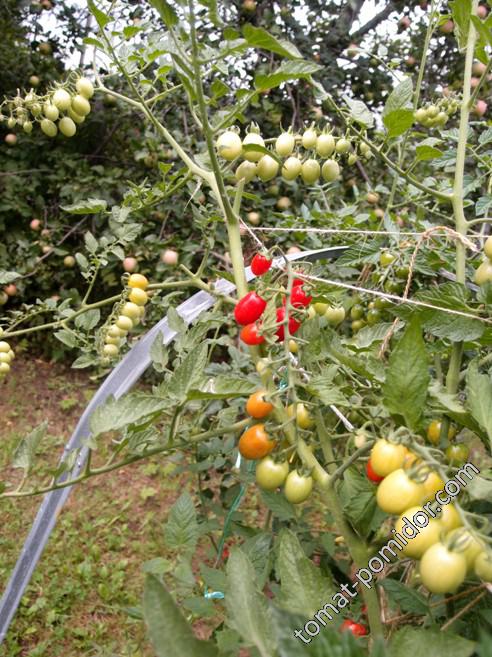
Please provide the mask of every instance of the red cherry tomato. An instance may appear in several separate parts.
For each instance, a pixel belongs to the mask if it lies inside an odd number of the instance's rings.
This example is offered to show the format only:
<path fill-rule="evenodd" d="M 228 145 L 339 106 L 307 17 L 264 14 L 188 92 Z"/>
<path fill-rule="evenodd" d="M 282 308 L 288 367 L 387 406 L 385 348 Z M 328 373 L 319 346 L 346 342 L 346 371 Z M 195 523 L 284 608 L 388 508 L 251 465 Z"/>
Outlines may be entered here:
<path fill-rule="evenodd" d="M 294 287 L 301 285 L 301 286 L 305 284 L 306 281 L 302 280 L 304 279 L 294 278 L 292 285 Z"/>
<path fill-rule="evenodd" d="M 251 262 L 251 270 L 254 275 L 260 276 L 266 273 L 270 268 L 272 264 L 272 260 L 266 256 L 258 252 L 253 258 Z"/>
<path fill-rule="evenodd" d="M 240 338 L 245 344 L 250 345 L 257 345 L 262 344 L 265 340 L 264 336 L 261 335 L 259 331 L 261 329 L 257 323 L 250 323 L 243 327 L 240 333 Z"/>
<path fill-rule="evenodd" d="M 367 635 L 367 629 L 365 626 L 350 619 L 346 619 L 340 626 L 340 631 L 350 631 L 355 636 L 363 636 Z"/>
<path fill-rule="evenodd" d="M 312 300 L 312 296 L 307 295 L 303 289 L 302 285 L 295 285 L 291 291 L 290 302 L 293 307 L 306 307 L 310 304 Z"/>
<path fill-rule="evenodd" d="M 277 321 L 280 325 L 277 329 L 276 334 L 280 340 L 284 340 L 285 334 L 283 322 L 284 322 L 286 314 L 286 310 L 285 306 L 281 306 L 283 307 L 277 308 L 276 317 Z M 300 327 L 301 323 L 293 317 L 289 316 L 288 322 L 289 332 L 292 336 Z"/>
<path fill-rule="evenodd" d="M 370 459 L 366 465 L 366 473 L 369 480 L 377 484 L 381 482 L 384 478 L 384 477 L 377 474 L 373 469 L 371 463 Z"/>
<path fill-rule="evenodd" d="M 234 311 L 234 315 L 237 322 L 242 325 L 250 324 L 256 321 L 263 313 L 266 307 L 266 301 L 259 296 L 256 292 L 250 292 L 240 299 L 236 305 Z"/>

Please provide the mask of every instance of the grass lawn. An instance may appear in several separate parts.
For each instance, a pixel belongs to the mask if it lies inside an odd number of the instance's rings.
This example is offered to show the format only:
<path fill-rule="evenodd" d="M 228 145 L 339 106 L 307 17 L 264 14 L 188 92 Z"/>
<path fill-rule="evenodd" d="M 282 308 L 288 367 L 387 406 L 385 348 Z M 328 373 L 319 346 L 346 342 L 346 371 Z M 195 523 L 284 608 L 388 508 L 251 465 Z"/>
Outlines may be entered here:
<path fill-rule="evenodd" d="M 174 465 L 157 458 L 84 483 L 73 491 L 47 546 L 0 652 L 1 657 L 27 656 L 50 657 L 83 655 L 144 657 L 152 653 L 145 641 L 143 623 L 125 610 L 139 605 L 143 584 L 142 563 L 156 557 L 166 557 L 162 529 L 168 510 L 187 482 L 187 475 L 167 477 Z M 7 482 L 18 475 L 8 468 L 10 458 L 20 438 L 42 421 L 48 420 L 49 432 L 39 451 L 42 461 L 56 463 L 66 441 L 95 389 L 87 374 L 37 360 L 15 360 L 12 373 L 0 386 L 0 411 L 2 419 L 2 449 L 0 455 L 0 466 Z M 40 497 L 1 502 L 2 529 L 0 533 L 0 579 L 3 590 L 41 501 Z"/>

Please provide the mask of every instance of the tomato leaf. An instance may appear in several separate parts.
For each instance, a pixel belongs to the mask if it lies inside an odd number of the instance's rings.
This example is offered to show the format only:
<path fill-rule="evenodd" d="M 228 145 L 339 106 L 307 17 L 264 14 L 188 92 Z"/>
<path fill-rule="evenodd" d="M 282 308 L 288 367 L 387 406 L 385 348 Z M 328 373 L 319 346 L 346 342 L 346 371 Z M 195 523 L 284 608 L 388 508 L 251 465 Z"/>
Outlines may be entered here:
<path fill-rule="evenodd" d="M 107 206 L 107 202 L 102 199 L 95 199 L 89 198 L 89 199 L 65 206 L 60 206 L 61 209 L 67 212 L 74 214 L 97 214 L 106 210 Z"/>
<path fill-rule="evenodd" d="M 45 421 L 21 440 L 14 453 L 12 461 L 12 467 L 23 469 L 27 474 L 31 469 L 39 442 L 45 436 L 48 423 Z"/>
<path fill-rule="evenodd" d="M 169 592 L 156 576 L 148 574 L 145 581 L 143 601 L 143 612 L 150 639 L 157 657 L 204 657 L 216 657 L 217 649 L 211 642 L 198 640 L 194 635 L 191 627 L 188 623 Z"/>
<path fill-rule="evenodd" d="M 164 527 L 164 534 L 166 545 L 171 549 L 177 550 L 191 554 L 194 552 L 199 535 L 199 528 L 197 520 L 196 511 L 193 501 L 188 491 L 184 491 L 172 506 L 166 523 Z"/>
<path fill-rule="evenodd" d="M 141 423 L 147 420 L 153 416 L 170 408 L 169 399 L 160 399 L 150 395 L 138 393 L 131 393 L 119 399 L 111 397 L 103 404 L 97 407 L 90 419 L 90 428 L 95 437 L 108 431 L 117 431 L 131 424 Z"/>
<path fill-rule="evenodd" d="M 157 10 L 161 18 L 167 27 L 170 28 L 174 27 L 179 21 L 178 15 L 176 13 L 173 7 L 165 0 L 149 0 L 150 4 Z"/>
<path fill-rule="evenodd" d="M 395 633 L 390 642 L 389 654 L 393 657 L 415 657 L 415 655 L 426 655 L 426 657 L 442 657 L 444 654 L 447 657 L 469 657 L 473 654 L 475 643 L 450 632 L 442 632 L 436 628 L 417 628 L 406 626 Z"/>
<path fill-rule="evenodd" d="M 466 379 L 467 387 L 467 405 L 473 417 L 486 432 L 492 447 L 492 413 L 491 409 L 492 391 L 492 381 L 489 375 L 479 373 L 477 361 L 472 361 L 469 366 Z"/>
<path fill-rule="evenodd" d="M 404 334 L 391 354 L 386 375 L 386 379 L 383 388 L 384 403 L 390 413 L 401 416 L 410 429 L 416 428 L 422 413 L 427 395 L 427 389 L 430 378 L 428 367 L 428 360 L 419 320 L 413 319 L 407 327 Z"/>
<path fill-rule="evenodd" d="M 363 102 L 359 100 L 355 100 L 349 97 L 344 95 L 343 98 L 344 102 L 346 103 L 350 110 L 350 114 L 354 121 L 368 128 L 373 127 L 374 123 L 374 117 L 368 107 Z"/>
<path fill-rule="evenodd" d="M 10 271 L 0 270 L 0 285 L 6 285 L 20 278 L 22 276 L 16 272 L 12 271 Z"/>
<path fill-rule="evenodd" d="M 454 34 L 457 40 L 460 50 L 464 50 L 466 46 L 470 24 L 470 20 L 472 9 L 472 0 L 451 0 L 449 3 L 452 13 L 452 18 L 455 25 L 454 30 Z"/>
<path fill-rule="evenodd" d="M 296 535 L 289 530 L 285 529 L 280 532 L 278 543 L 278 553 L 277 568 L 281 583 L 281 593 L 275 600 L 280 606 L 294 613 L 302 613 L 308 616 L 312 615 L 330 601 L 335 592 L 333 582 L 327 579 L 306 555 Z"/>
<path fill-rule="evenodd" d="M 380 526 L 385 516 L 383 512 L 379 510 L 376 501 L 374 484 L 369 481 L 365 476 L 361 475 L 357 469 L 352 467 L 345 471 L 341 488 L 341 498 L 345 500 L 344 507 L 345 512 L 360 533 L 366 536 L 374 529 Z"/>
<path fill-rule="evenodd" d="M 293 505 L 282 496 L 280 496 L 275 492 L 261 491 L 261 497 L 263 502 L 273 514 L 281 520 L 286 521 L 294 519 L 296 514 Z"/>
<path fill-rule="evenodd" d="M 396 137 L 405 133 L 412 125 L 414 121 L 414 114 L 413 109 L 401 108 L 388 113 L 383 116 L 383 121 L 388 133 L 388 137 Z"/>
<path fill-rule="evenodd" d="M 406 585 L 394 579 L 387 578 L 381 580 L 381 584 L 388 594 L 391 601 L 398 605 L 403 613 L 411 612 L 416 614 L 425 615 L 429 613 L 429 607 L 425 598 L 422 594 Z"/>
<path fill-rule="evenodd" d="M 227 575 L 227 584 L 225 598 L 230 625 L 242 636 L 244 640 L 256 647 L 261 657 L 270 657 L 274 651 L 274 640 L 272 635 L 270 613 L 266 599 L 259 589 L 256 581 L 254 568 L 246 554 L 239 549 L 233 549 L 227 563 L 226 571 Z"/>

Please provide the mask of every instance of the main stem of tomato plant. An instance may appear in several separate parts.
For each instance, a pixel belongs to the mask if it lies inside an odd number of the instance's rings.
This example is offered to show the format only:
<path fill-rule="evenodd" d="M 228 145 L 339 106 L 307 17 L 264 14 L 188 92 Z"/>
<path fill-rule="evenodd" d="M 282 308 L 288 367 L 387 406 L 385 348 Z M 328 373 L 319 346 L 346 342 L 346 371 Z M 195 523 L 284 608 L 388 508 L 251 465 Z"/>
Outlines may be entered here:
<path fill-rule="evenodd" d="M 467 229 L 467 223 L 464 212 L 463 198 L 464 172 L 469 124 L 470 102 L 470 87 L 476 39 L 476 31 L 470 19 L 466 48 L 463 89 L 460 116 L 455 172 L 452 197 L 452 202 L 456 231 L 466 237 Z M 463 348 L 463 342 L 454 342 L 452 349 L 446 381 L 446 388 L 449 393 L 454 394 L 458 391 Z M 466 252 L 464 244 L 459 239 L 456 243 L 456 281 L 464 286 L 466 280 Z M 479 0 L 473 0 L 471 12 L 475 15 Z"/>

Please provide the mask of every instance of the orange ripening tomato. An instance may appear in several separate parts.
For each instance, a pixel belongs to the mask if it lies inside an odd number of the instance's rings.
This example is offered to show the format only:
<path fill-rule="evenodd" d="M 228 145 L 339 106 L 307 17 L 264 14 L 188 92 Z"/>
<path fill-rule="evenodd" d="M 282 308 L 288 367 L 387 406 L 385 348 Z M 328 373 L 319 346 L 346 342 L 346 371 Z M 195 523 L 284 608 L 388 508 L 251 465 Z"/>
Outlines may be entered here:
<path fill-rule="evenodd" d="M 269 454 L 276 447 L 276 441 L 270 439 L 264 428 L 264 424 L 255 424 L 243 433 L 239 441 L 238 448 L 241 455 L 245 458 L 253 460 L 260 459 Z"/>
<path fill-rule="evenodd" d="M 273 404 L 265 400 L 266 390 L 258 390 L 249 397 L 246 404 L 246 411 L 252 418 L 261 419 L 267 416 L 273 409 Z"/>

